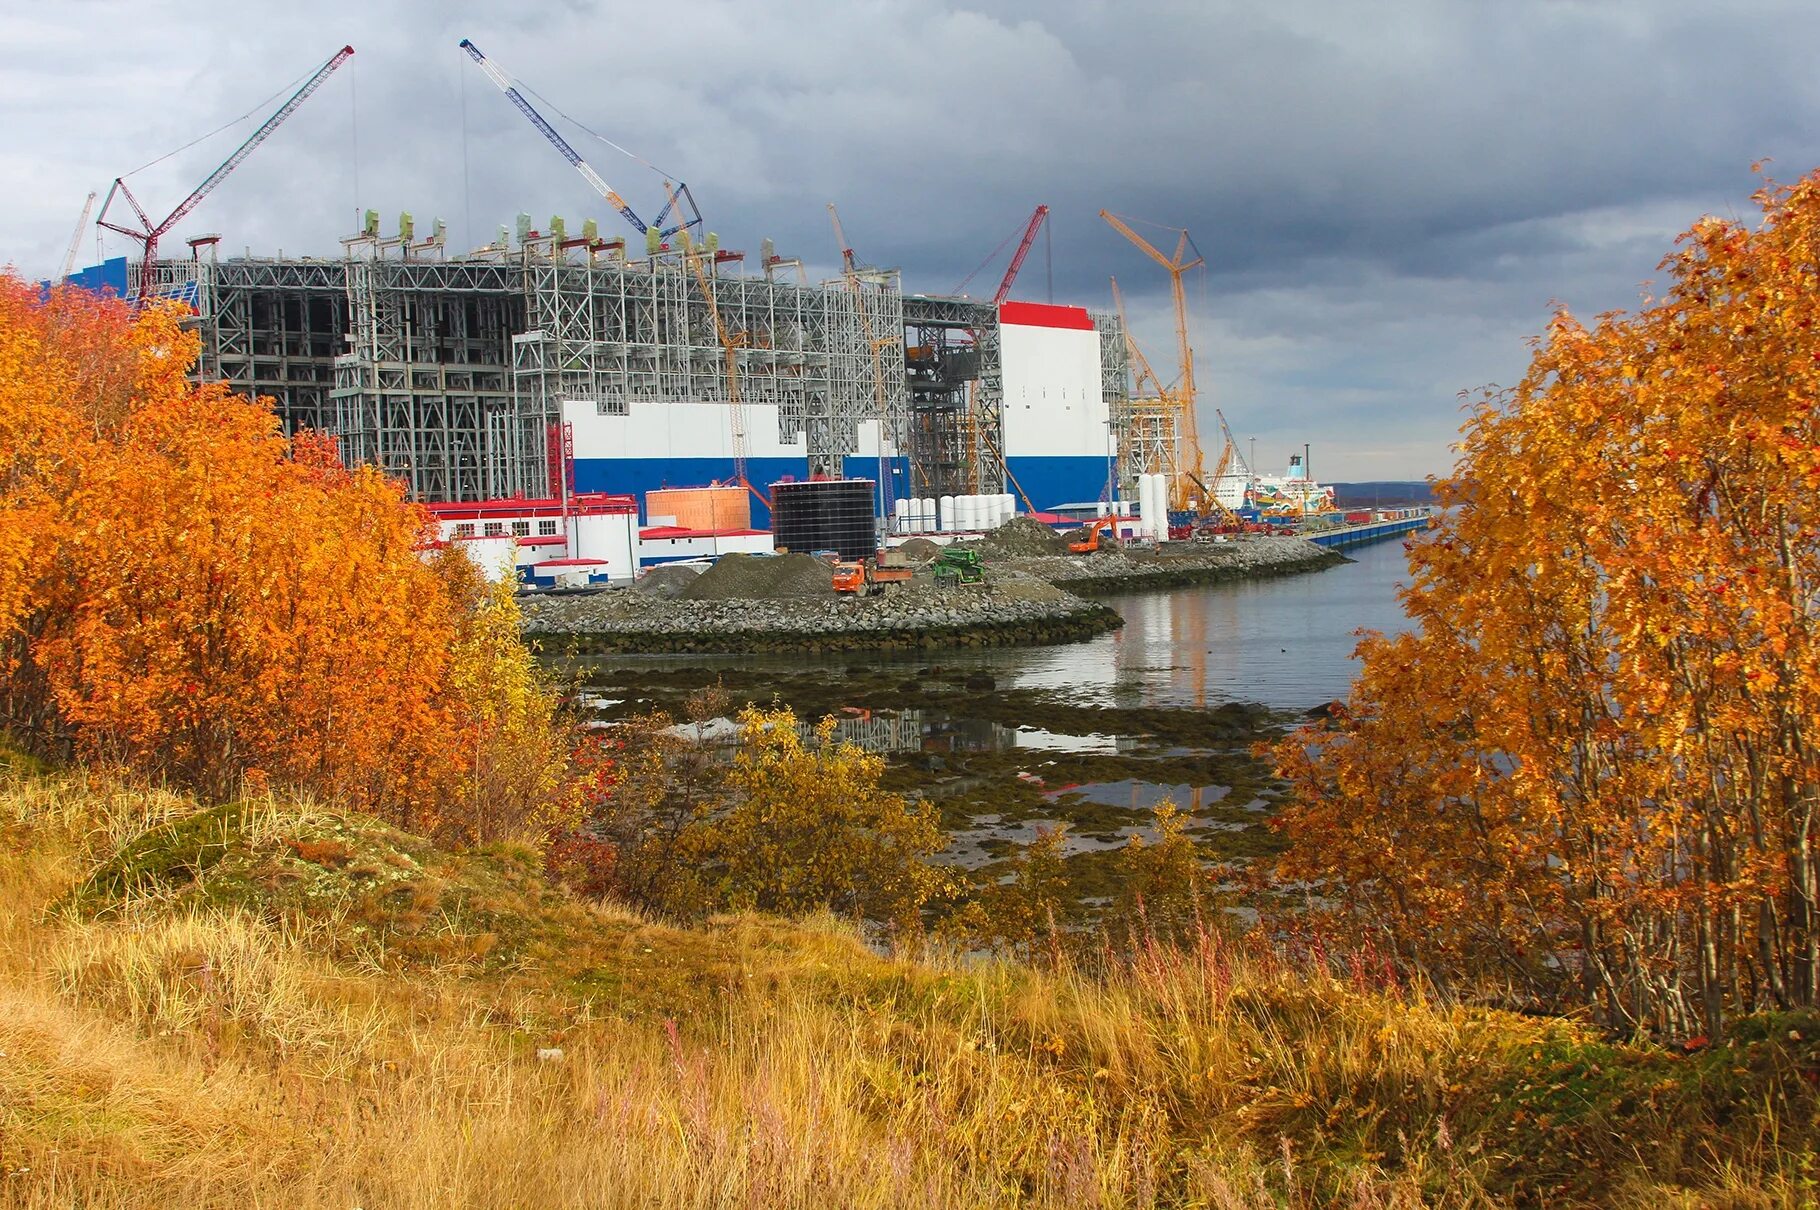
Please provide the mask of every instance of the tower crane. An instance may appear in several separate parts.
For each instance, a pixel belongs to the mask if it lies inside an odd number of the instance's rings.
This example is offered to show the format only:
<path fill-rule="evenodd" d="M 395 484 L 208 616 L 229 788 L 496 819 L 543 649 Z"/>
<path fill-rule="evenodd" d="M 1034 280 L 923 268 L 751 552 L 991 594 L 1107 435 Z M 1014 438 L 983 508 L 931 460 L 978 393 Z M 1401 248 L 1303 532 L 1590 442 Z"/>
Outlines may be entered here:
<path fill-rule="evenodd" d="M 1020 242 L 996 291 L 992 301 L 995 306 L 1005 301 L 1049 211 L 1048 205 L 1038 205 L 1032 215 Z"/>
<path fill-rule="evenodd" d="M 58 282 L 67 282 L 71 275 L 83 232 L 87 227 L 97 194 L 91 190 L 88 194 L 83 208 L 62 264 Z"/>
<path fill-rule="evenodd" d="M 138 242 L 143 250 L 139 296 L 142 303 L 150 299 L 156 279 L 155 259 L 158 240 L 187 215 L 311 95 L 319 88 L 324 81 L 354 53 L 352 45 L 345 45 L 314 73 L 224 161 L 174 209 L 161 221 L 154 224 L 121 177 L 114 180 L 96 222 L 101 226 Z M 136 229 L 107 221 L 108 210 L 116 196 L 124 197 L 141 225 Z"/>
<path fill-rule="evenodd" d="M 1192 485 L 1204 482 L 1203 457 L 1198 437 L 1193 352 L 1189 339 L 1184 278 L 1187 272 L 1204 264 L 1204 259 L 1185 229 L 1171 228 L 1178 236 L 1173 254 L 1167 256 L 1131 228 L 1127 221 L 1109 211 L 1101 210 L 1099 216 L 1170 273 L 1178 342 L 1179 375 L 1173 387 L 1162 396 L 1173 405 L 1181 451 L 1177 472 L 1171 485 L 1171 506 L 1180 509 L 1189 507 Z"/>
<path fill-rule="evenodd" d="M 840 249 L 844 273 L 850 277 L 856 272 L 856 262 L 854 250 L 847 240 L 835 204 L 830 202 L 827 206 L 837 243 Z"/>
<path fill-rule="evenodd" d="M 739 378 L 737 350 L 745 341 L 729 330 L 719 309 L 716 292 L 705 264 L 713 258 L 712 247 L 697 253 L 687 232 L 681 231 L 683 254 L 695 273 L 714 326 L 717 339 L 722 346 L 727 380 L 735 479 L 770 512 L 771 503 L 749 480 L 747 470 L 748 447 L 743 399 Z"/>
<path fill-rule="evenodd" d="M 853 248 L 848 242 L 835 205 L 831 201 L 827 206 L 836 239 L 841 251 L 844 277 L 853 296 L 863 335 L 869 345 L 879 428 L 879 446 L 881 510 L 888 513 L 894 502 L 889 476 L 885 472 L 884 438 L 887 429 L 882 354 L 884 349 L 901 342 L 901 335 L 879 336 L 875 334 L 860 281 L 858 263 Z"/>
<path fill-rule="evenodd" d="M 593 188 L 642 235 L 654 226 L 643 221 L 630 206 L 541 115 L 522 94 L 509 77 L 470 40 L 465 38 L 458 44 L 522 114 L 588 182 Z M 702 219 L 687 185 L 678 182 L 656 222 L 660 236 L 665 237 L 699 225 Z M 673 213 L 680 221 L 666 228 L 662 225 Z M 682 220 L 683 204 L 688 207 L 691 216 Z"/>

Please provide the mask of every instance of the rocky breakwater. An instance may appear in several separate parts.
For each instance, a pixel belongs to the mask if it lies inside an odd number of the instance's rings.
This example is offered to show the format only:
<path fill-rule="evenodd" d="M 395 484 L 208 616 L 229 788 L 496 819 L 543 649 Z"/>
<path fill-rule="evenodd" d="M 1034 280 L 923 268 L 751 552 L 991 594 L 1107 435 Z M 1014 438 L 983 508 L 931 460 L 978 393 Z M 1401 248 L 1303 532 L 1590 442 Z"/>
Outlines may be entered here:
<path fill-rule="evenodd" d="M 938 586 L 926 568 L 875 597 L 833 593 L 829 565 L 805 555 L 766 556 L 727 555 L 705 572 L 662 567 L 629 589 L 573 596 L 531 596 L 523 602 L 526 633 L 552 651 L 576 655 L 640 652 L 829 651 L 868 649 L 922 649 L 1050 644 L 1081 640 L 1123 625 L 1119 615 L 1012 568 L 992 568 L 983 584 Z"/>
<path fill-rule="evenodd" d="M 1347 561 L 1342 555 L 1296 537 L 1254 535 L 1228 536 L 1224 541 L 1167 543 L 1161 546 L 1118 546 L 1102 535 L 1100 550 L 1089 554 L 1068 554 L 1068 539 L 1020 518 L 989 535 L 978 546 L 987 565 L 993 569 L 1022 572 L 1072 593 L 1085 596 L 1200 585 L 1320 570 Z"/>

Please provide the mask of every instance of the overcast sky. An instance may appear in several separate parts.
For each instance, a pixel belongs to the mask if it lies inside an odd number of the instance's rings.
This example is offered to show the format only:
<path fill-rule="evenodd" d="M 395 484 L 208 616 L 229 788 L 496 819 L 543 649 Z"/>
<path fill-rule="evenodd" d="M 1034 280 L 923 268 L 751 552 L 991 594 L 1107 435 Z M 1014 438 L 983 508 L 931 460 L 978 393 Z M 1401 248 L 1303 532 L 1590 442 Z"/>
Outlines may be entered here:
<path fill-rule="evenodd" d="M 149 210 L 167 212 L 293 87 L 345 41 L 357 55 L 167 239 L 218 230 L 227 249 L 333 255 L 362 207 L 447 219 L 453 244 L 478 245 L 518 212 L 622 224 L 456 48 L 464 35 L 564 113 L 689 183 L 723 245 L 755 251 L 763 236 L 830 275 L 838 257 L 824 206 L 834 200 L 861 260 L 901 267 L 910 292 L 949 293 L 1042 202 L 1051 206 L 1051 257 L 1039 241 L 1014 296 L 1107 307 L 1109 274 L 1120 278 L 1140 341 L 1158 368 L 1175 361 L 1165 275 L 1096 217 L 1100 208 L 1190 230 L 1209 267 L 1189 285 L 1204 427 L 1217 405 L 1268 471 L 1308 440 L 1322 479 L 1417 478 L 1450 467 L 1463 390 L 1516 380 L 1554 299 L 1585 315 L 1632 305 L 1675 235 L 1703 213 L 1748 214 L 1755 159 L 1786 180 L 1820 165 L 1820 7 L 1811 3 L 1677 3 L 1670 0 L 1281 0 L 1275 3 L 1061 0 L 955 5 L 942 0 L 830 2 L 235 4 L 0 1 L 0 178 L 8 183 L 0 256 L 35 278 L 59 266 L 87 192 L 253 109 L 250 120 L 128 178 Z M 662 206 L 662 177 L 549 113 L 587 158 L 647 217 Z M 1010 246 L 968 288 L 990 295 Z"/>

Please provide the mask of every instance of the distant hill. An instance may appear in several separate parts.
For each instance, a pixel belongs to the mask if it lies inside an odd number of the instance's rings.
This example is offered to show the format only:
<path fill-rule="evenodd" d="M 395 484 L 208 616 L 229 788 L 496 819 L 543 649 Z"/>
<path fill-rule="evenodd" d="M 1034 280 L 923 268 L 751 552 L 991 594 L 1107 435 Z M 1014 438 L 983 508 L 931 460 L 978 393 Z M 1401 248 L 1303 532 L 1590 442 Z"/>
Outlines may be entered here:
<path fill-rule="evenodd" d="M 1389 506 L 1423 504 L 1432 503 L 1433 497 L 1429 484 L 1424 481 L 1364 481 L 1333 483 L 1336 505 L 1340 507 Z"/>

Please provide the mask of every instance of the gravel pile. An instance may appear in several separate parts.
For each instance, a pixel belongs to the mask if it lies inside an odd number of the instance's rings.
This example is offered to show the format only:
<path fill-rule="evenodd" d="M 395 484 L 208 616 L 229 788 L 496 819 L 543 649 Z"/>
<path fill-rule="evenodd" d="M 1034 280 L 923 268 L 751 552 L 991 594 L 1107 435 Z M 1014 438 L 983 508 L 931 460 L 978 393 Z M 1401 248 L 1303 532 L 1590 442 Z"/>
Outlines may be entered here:
<path fill-rule="evenodd" d="M 941 547 L 927 538 L 914 537 L 905 541 L 897 548 L 908 561 L 915 563 L 926 563 L 932 561 L 939 555 Z"/>
<path fill-rule="evenodd" d="M 986 535 L 981 545 L 984 553 L 989 556 L 1010 557 L 1042 556 L 1065 553 L 1068 541 L 1047 526 L 1028 517 L 1019 516 L 1008 521 Z"/>
<path fill-rule="evenodd" d="M 645 595 L 671 599 L 684 595 L 705 571 L 700 565 L 660 565 L 651 569 L 638 579 L 632 590 Z"/>
<path fill-rule="evenodd" d="M 1096 554 L 1029 557 L 1014 560 L 1009 567 L 1075 593 L 1098 593 L 1174 587 L 1313 570 L 1344 561 L 1342 557 L 1297 537 L 1239 536 L 1222 543 L 1193 544 L 1176 543 L 1160 549 L 1118 549 L 1105 546 Z"/>
<path fill-rule="evenodd" d="M 734 553 L 721 556 L 712 567 L 702 574 L 680 595 L 685 599 L 698 601 L 831 599 L 837 596 L 832 587 L 832 569 L 828 564 L 807 554 L 795 553 L 767 556 Z"/>

